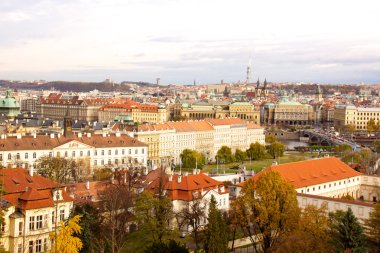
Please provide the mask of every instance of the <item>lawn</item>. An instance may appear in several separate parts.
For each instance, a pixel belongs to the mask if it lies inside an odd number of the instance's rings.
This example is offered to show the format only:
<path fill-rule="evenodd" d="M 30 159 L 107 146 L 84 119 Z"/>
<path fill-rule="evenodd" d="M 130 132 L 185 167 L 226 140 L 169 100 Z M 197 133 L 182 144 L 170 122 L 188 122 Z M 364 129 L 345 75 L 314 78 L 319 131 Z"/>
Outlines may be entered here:
<path fill-rule="evenodd" d="M 312 157 L 316 157 L 317 155 L 316 153 L 310 154 L 312 153 L 305 153 L 294 152 L 290 153 L 284 154 L 284 156 L 277 159 L 278 164 L 301 161 L 308 159 Z M 219 164 L 218 169 L 216 164 L 205 165 L 201 170 L 206 170 L 212 173 L 217 173 L 215 172 L 221 173 L 225 172 L 226 173 L 235 173 L 236 170 L 230 168 L 235 167 L 241 164 L 240 162 L 232 162 L 234 163 L 223 164 Z M 245 165 L 247 170 L 254 170 L 256 173 L 267 167 L 271 165 L 275 160 L 270 158 L 258 161 L 245 161 Z M 186 169 L 182 168 L 182 172 L 187 171 L 192 172 L 192 169 Z M 175 171 L 179 171 L 178 167 Z"/>

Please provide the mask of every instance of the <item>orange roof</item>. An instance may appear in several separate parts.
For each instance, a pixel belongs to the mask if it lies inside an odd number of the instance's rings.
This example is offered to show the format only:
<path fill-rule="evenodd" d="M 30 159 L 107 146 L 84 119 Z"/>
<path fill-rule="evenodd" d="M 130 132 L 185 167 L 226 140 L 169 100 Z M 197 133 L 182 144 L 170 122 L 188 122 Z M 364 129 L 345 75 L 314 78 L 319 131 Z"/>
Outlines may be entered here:
<path fill-rule="evenodd" d="M 195 191 L 200 197 L 202 192 L 206 192 L 212 190 L 216 190 L 220 194 L 225 194 L 229 192 L 226 187 L 222 193 L 221 188 L 223 183 L 213 179 L 205 174 L 195 174 L 193 175 L 183 176 L 177 175 L 173 175 L 171 181 L 168 180 L 170 176 L 166 175 L 155 179 L 148 187 L 148 190 L 155 192 L 159 189 L 161 183 L 163 183 L 163 188 L 167 191 L 168 197 L 172 200 L 181 200 L 190 201 L 194 199 L 194 195 Z M 179 183 L 179 176 L 181 179 Z"/>
<path fill-rule="evenodd" d="M 247 128 L 250 129 L 259 129 L 262 128 L 258 125 L 254 123 L 249 122 L 247 125 Z"/>
<path fill-rule="evenodd" d="M 36 174 L 36 173 L 31 177 L 26 169 L 15 168 L 17 169 L 2 169 L 0 173 L 1 180 L 3 181 L 3 188 L 5 192 L 3 198 L 15 206 L 25 210 L 49 207 L 55 206 L 52 197 L 52 188 L 62 188 L 62 197 L 63 199 L 59 202 L 71 202 L 72 198 L 68 196 L 64 189 L 63 185 L 58 184 L 51 180 Z"/>
<path fill-rule="evenodd" d="M 223 119 L 206 119 L 209 123 L 215 126 L 216 125 L 224 125 L 241 124 L 246 124 L 246 121 L 239 118 L 227 118 Z"/>
<path fill-rule="evenodd" d="M 295 188 L 300 188 L 308 186 L 330 182 L 357 176 L 362 174 L 354 170 L 349 166 L 337 158 L 335 157 L 330 157 L 326 158 L 314 159 L 305 161 L 295 162 L 277 165 L 273 165 L 264 170 L 257 174 L 251 179 L 255 180 L 258 179 L 262 174 L 268 171 L 275 171 L 280 173 L 284 179 L 291 183 Z M 239 184 L 239 186 L 243 186 L 244 182 Z"/>

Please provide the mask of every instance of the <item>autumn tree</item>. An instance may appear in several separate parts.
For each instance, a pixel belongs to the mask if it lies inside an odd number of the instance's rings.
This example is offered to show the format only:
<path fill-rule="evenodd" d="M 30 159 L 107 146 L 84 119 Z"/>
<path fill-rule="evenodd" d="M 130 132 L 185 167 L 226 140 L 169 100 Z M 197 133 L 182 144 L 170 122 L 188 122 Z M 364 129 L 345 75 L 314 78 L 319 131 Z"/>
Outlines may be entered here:
<path fill-rule="evenodd" d="M 350 124 L 345 126 L 345 130 L 351 133 L 353 133 L 357 130 L 356 129 L 355 125 Z"/>
<path fill-rule="evenodd" d="M 239 149 L 236 149 L 234 157 L 235 157 L 236 161 L 239 161 L 243 163 L 246 159 L 247 157 L 247 153 Z"/>
<path fill-rule="evenodd" d="M 260 160 L 264 158 L 265 158 L 265 146 L 259 143 L 260 142 L 254 142 L 256 143 L 251 143 L 249 148 L 248 148 L 246 152 L 248 157 L 253 160 Z"/>
<path fill-rule="evenodd" d="M 144 252 L 147 253 L 153 253 L 151 252 L 158 253 L 188 253 L 189 251 L 186 247 L 186 246 L 174 240 L 170 240 L 168 243 L 160 242 L 156 242 L 150 245 L 146 248 Z"/>
<path fill-rule="evenodd" d="M 370 241 L 374 248 L 374 252 L 379 252 L 380 250 L 380 203 L 376 203 L 374 209 L 369 215 L 369 219 L 365 220 L 365 225 L 366 231 Z"/>
<path fill-rule="evenodd" d="M 369 174 L 374 174 L 375 165 L 378 159 L 379 159 L 379 155 L 371 151 L 371 150 L 367 148 L 363 148 L 357 151 L 350 151 L 343 153 L 342 160 L 347 163 L 357 163 L 361 164 L 365 169 L 366 167 L 366 172 Z"/>
<path fill-rule="evenodd" d="M 327 206 L 325 205 L 319 208 L 313 205 L 310 205 L 305 207 L 300 216 L 299 221 L 294 231 L 282 237 L 280 243 L 281 247 L 279 247 L 274 251 L 277 253 L 282 253 L 291 252 L 295 253 L 312 252 L 334 252 L 332 245 L 330 244 L 329 223 L 329 217 L 327 211 Z"/>
<path fill-rule="evenodd" d="M 355 252 L 362 253 L 367 252 L 366 239 L 361 225 L 358 220 L 355 216 L 349 207 L 347 211 L 343 211 L 339 210 L 334 213 L 330 215 L 331 223 L 331 232 L 332 242 L 337 252 Z"/>
<path fill-rule="evenodd" d="M 185 207 L 176 214 L 177 221 L 179 229 L 182 230 L 186 227 L 190 227 L 193 237 L 197 251 L 199 248 L 199 233 L 202 228 L 202 222 L 206 216 L 206 204 L 204 200 L 199 196 L 194 196 L 194 198 L 191 202 L 187 201 Z"/>
<path fill-rule="evenodd" d="M 378 128 L 378 124 L 375 124 L 377 123 L 373 120 L 375 119 L 370 119 L 367 123 L 367 131 L 368 133 L 372 133 L 372 132 L 380 130 Z"/>
<path fill-rule="evenodd" d="M 82 160 L 78 160 L 68 159 L 61 157 L 50 157 L 46 156 L 38 159 L 37 168 L 38 171 L 41 176 L 46 177 L 55 181 L 59 183 L 68 183 L 73 181 L 77 182 L 83 179 L 89 175 L 89 168 L 86 163 Z"/>
<path fill-rule="evenodd" d="M 275 159 L 279 157 L 283 156 L 286 146 L 281 143 L 276 141 L 267 146 L 267 150 L 268 154 L 269 154 Z"/>
<path fill-rule="evenodd" d="M 265 142 L 268 143 L 273 143 L 277 141 L 276 137 L 273 135 L 267 135 L 265 138 Z"/>
<path fill-rule="evenodd" d="M 187 168 L 193 168 L 197 167 L 201 169 L 205 163 L 206 161 L 205 156 L 202 154 L 194 150 L 188 149 L 184 149 L 180 155 L 181 160 L 182 164 L 182 167 Z"/>
<path fill-rule="evenodd" d="M 298 221 L 299 211 L 295 190 L 291 184 L 284 180 L 278 172 L 268 171 L 261 173 L 257 180 L 250 179 L 246 182 L 242 190 L 242 195 L 238 197 L 238 211 L 243 227 L 246 233 L 254 244 L 259 240 L 261 248 L 264 252 L 268 252 L 277 248 L 280 238 L 286 235 L 295 229 Z M 257 253 L 260 249 L 256 247 Z"/>
<path fill-rule="evenodd" d="M 232 162 L 233 161 L 233 157 L 231 148 L 227 146 L 222 146 L 217 152 L 216 159 L 221 162 L 224 163 Z"/>
<path fill-rule="evenodd" d="M 343 144 L 335 147 L 335 152 L 339 154 L 349 151 L 353 150 L 351 149 L 353 148 L 349 145 L 347 144 Z"/>
<path fill-rule="evenodd" d="M 226 232 L 227 228 L 221 211 L 217 209 L 217 203 L 214 196 L 212 196 L 211 201 L 209 207 L 208 219 L 208 223 L 206 226 L 205 233 L 204 248 L 206 253 L 228 253 L 228 237 Z"/>
<path fill-rule="evenodd" d="M 78 214 L 72 218 L 68 220 L 66 225 L 62 220 L 58 229 L 57 236 L 52 232 L 51 237 L 54 241 L 54 242 L 50 251 L 51 253 L 55 252 L 68 253 L 78 253 L 83 246 L 82 242 L 79 238 L 74 235 L 76 234 L 80 234 L 82 230 L 79 224 L 81 218 Z"/>

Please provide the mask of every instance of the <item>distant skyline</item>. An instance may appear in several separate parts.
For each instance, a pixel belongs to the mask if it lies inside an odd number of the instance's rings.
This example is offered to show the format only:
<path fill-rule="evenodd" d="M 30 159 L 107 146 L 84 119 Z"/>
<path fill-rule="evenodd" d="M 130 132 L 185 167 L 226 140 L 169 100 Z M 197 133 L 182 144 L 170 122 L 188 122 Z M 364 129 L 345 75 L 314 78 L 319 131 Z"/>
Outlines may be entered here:
<path fill-rule="evenodd" d="M 266 77 L 268 81 L 296 81 L 330 83 L 380 83 L 380 14 L 380 4 L 377 0 L 349 1 L 314 0 L 310 1 L 289 0 L 285 1 L 213 0 L 8 0 L 0 0 L 0 79 L 29 80 L 101 81 L 109 77 L 117 82 L 126 80 L 153 82 L 160 76 L 162 84 L 174 84 L 211 83 L 245 81 L 247 66 L 251 58 L 252 82 Z"/>

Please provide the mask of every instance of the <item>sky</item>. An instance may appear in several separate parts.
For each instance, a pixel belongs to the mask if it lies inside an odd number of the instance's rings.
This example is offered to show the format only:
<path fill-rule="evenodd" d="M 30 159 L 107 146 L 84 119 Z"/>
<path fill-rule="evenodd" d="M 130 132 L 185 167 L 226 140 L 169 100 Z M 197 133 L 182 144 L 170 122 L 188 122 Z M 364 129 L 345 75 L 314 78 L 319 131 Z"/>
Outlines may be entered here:
<path fill-rule="evenodd" d="M 0 0 L 0 79 L 34 80 L 101 81 L 110 78 L 118 82 L 126 80 L 153 82 L 159 77 L 162 84 L 193 84 L 195 79 L 196 84 L 245 81 L 247 65 L 251 66 L 251 80 L 264 79 L 277 82 L 295 81 L 329 83 L 380 83 L 380 0 L 347 1 L 341 0 L 259 0 L 53 0 Z"/>

